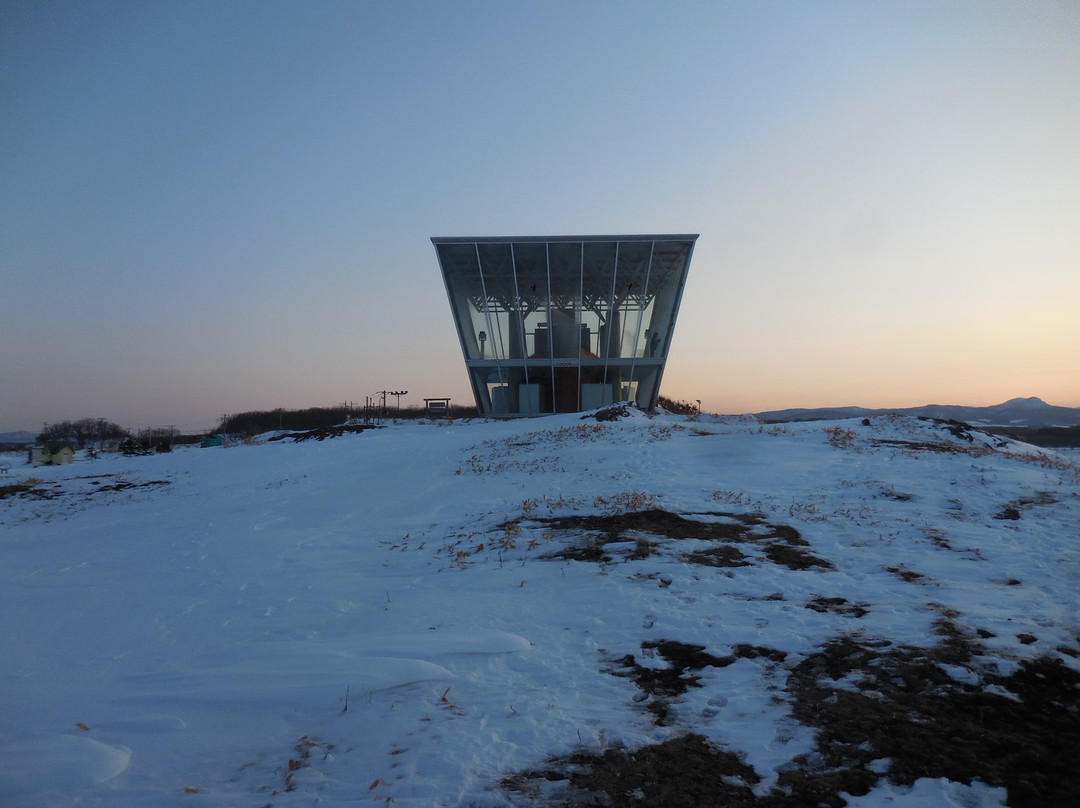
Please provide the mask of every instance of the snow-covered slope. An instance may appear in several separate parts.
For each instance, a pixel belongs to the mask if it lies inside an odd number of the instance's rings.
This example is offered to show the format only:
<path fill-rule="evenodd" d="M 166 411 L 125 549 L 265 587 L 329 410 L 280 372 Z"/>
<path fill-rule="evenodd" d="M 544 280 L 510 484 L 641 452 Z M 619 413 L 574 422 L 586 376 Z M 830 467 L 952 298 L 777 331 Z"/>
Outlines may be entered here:
<path fill-rule="evenodd" d="M 939 423 L 903 417 L 764 426 L 749 418 L 699 419 L 633 413 L 605 423 L 568 416 L 515 422 L 407 423 L 319 442 L 282 441 L 36 469 L 17 464 L 0 489 L 0 804 L 41 806 L 558 805 L 589 788 L 618 805 L 676 805 L 672 793 L 744 805 L 798 805 L 813 797 L 856 806 L 1041 805 L 1079 792 L 1072 766 L 1056 771 L 1055 748 L 1075 742 L 1080 636 L 1080 471 L 1063 456 Z M 1041 752 L 1042 764 L 1001 762 L 1007 742 Z"/>

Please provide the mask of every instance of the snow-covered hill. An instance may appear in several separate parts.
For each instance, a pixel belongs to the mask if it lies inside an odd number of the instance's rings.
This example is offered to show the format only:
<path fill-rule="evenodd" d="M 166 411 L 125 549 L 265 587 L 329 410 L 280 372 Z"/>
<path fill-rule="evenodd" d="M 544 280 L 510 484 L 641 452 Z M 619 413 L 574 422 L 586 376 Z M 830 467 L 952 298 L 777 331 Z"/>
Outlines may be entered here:
<path fill-rule="evenodd" d="M 937 422 L 897 416 L 769 426 L 748 418 L 648 417 L 634 411 L 611 422 L 567 416 L 514 422 L 406 423 L 321 441 L 282 441 L 133 458 L 111 457 L 54 468 L 16 467 L 0 485 L 0 804 L 36 806 L 436 806 L 559 805 L 596 798 L 617 806 L 697 805 L 1016 806 L 1078 804 L 1080 788 L 1072 757 L 1080 740 L 1080 470 L 1065 456 Z"/>

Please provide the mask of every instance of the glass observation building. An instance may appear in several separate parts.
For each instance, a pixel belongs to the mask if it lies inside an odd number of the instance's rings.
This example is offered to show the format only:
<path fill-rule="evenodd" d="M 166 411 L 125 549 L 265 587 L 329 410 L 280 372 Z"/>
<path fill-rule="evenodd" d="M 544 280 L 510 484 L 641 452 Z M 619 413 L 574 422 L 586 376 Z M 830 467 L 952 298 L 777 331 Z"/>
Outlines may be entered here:
<path fill-rule="evenodd" d="M 478 409 L 485 416 L 521 416 L 590 410 L 619 401 L 633 402 L 646 411 L 654 409 L 697 234 L 621 236 L 485 237 L 433 238 Z"/>

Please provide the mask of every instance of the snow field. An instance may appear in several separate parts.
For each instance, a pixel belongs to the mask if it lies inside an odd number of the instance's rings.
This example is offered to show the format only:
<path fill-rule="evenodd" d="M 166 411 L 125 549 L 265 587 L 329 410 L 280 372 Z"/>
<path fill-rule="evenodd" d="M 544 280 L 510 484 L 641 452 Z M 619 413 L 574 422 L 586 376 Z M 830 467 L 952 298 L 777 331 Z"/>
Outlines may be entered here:
<path fill-rule="evenodd" d="M 943 613 L 982 639 L 985 670 L 1007 673 L 1023 659 L 1050 653 L 1077 669 L 1077 658 L 1055 649 L 1080 647 L 1080 476 L 1061 456 L 975 433 L 972 442 L 912 417 L 766 427 L 747 420 L 634 416 L 602 424 L 569 416 L 500 423 L 404 424 L 330 440 L 185 450 L 151 457 L 113 457 L 52 469 L 13 468 L 64 491 L 53 499 L 13 496 L 0 501 L 0 648 L 0 804 L 106 806 L 333 805 L 510 805 L 499 780 L 576 749 L 634 748 L 694 729 L 753 766 L 764 794 L 796 756 L 812 753 L 814 731 L 792 720 L 784 692 L 786 669 L 833 637 L 851 632 L 916 646 L 934 645 Z M 707 523 L 758 515 L 768 524 L 793 527 L 825 566 L 796 570 L 770 560 L 762 545 L 742 544 L 746 566 L 708 567 L 685 560 L 702 542 L 693 538 L 660 541 L 655 554 L 627 559 L 639 536 L 605 546 L 611 562 L 570 561 L 551 554 L 584 538 L 539 521 L 552 516 L 619 513 L 659 507 Z M 673 701 L 669 727 L 653 723 L 632 680 L 611 674 L 612 661 L 630 654 L 642 665 L 665 666 L 641 644 L 663 638 L 698 644 L 721 656 L 740 644 L 767 646 L 787 655 L 783 664 L 755 657 L 700 671 L 701 685 Z M 910 787 L 884 785 L 848 802 L 854 806 L 1002 805 L 1004 789 L 925 779 Z M 955 666 L 949 676 L 978 683 L 983 672 Z M 94 493 L 117 480 L 150 485 Z M 994 518 L 1013 504 L 1019 519 Z"/>

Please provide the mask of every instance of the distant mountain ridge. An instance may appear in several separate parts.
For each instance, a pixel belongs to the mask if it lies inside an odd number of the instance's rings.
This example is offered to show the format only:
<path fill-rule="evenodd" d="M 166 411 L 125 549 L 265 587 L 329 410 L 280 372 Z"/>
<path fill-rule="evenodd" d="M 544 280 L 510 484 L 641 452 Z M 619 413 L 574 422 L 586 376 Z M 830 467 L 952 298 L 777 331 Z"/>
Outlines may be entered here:
<path fill-rule="evenodd" d="M 997 405 L 978 407 L 955 405 L 927 405 L 909 408 L 879 408 L 847 407 L 811 409 L 799 408 L 753 413 L 759 420 L 773 422 L 823 420 L 835 420 L 893 413 L 942 419 L 952 419 L 978 426 L 1013 427 L 1071 427 L 1080 426 L 1080 408 L 1063 407 L 1051 405 L 1036 397 L 1015 398 Z"/>
<path fill-rule="evenodd" d="M 0 444 L 30 444 L 35 442 L 37 438 L 37 434 L 26 431 L 10 432 L 0 433 Z"/>

